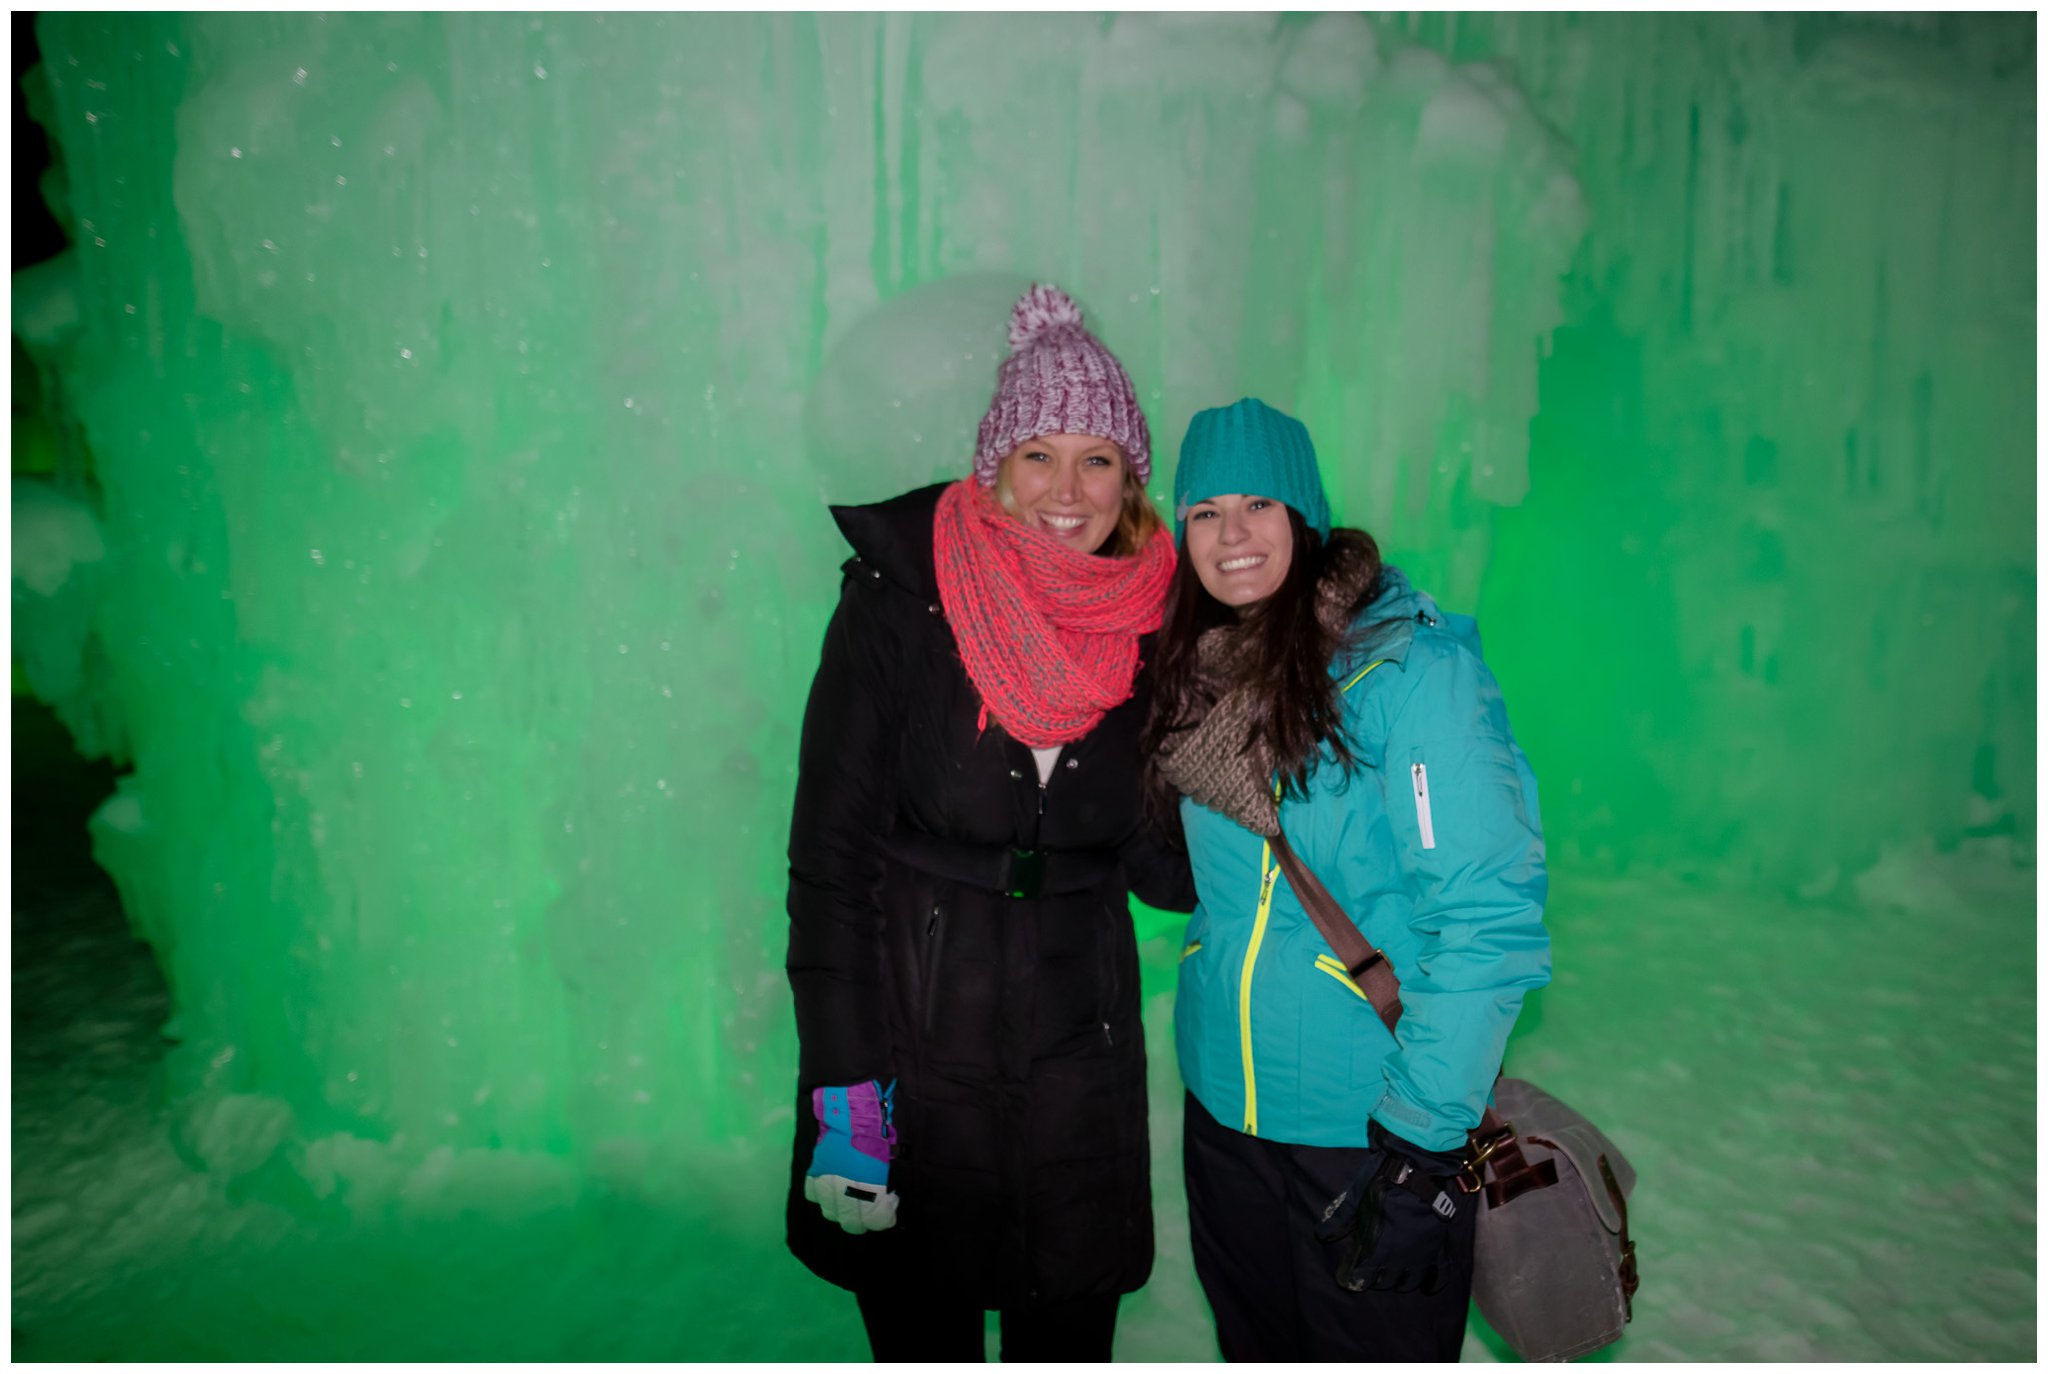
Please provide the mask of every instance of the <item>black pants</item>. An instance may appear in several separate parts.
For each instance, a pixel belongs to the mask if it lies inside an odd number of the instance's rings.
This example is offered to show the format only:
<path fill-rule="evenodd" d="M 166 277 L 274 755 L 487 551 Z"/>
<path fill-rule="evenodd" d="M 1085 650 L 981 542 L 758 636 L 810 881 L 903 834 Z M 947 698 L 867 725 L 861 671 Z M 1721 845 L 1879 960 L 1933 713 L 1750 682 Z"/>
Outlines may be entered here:
<path fill-rule="evenodd" d="M 1477 1211 L 1467 1207 L 1453 1224 L 1453 1254 L 1460 1272 L 1444 1290 L 1435 1294 L 1346 1291 L 1335 1283 L 1333 1248 L 1317 1240 L 1313 1231 L 1326 1205 L 1350 1184 L 1367 1150 L 1278 1144 L 1220 1125 L 1190 1093 L 1185 1109 L 1184 1168 L 1196 1272 L 1214 1313 L 1221 1352 L 1229 1361 L 1457 1361 L 1466 1328 Z"/>
<path fill-rule="evenodd" d="M 984 1310 L 978 1307 L 937 1298 L 857 1293 L 875 1362 L 980 1362 L 984 1360 Z M 1110 1362 L 1119 1298 L 1113 1295 L 1026 1308 L 1005 1309 L 1000 1313 L 1001 1359 L 1005 1362 Z"/>

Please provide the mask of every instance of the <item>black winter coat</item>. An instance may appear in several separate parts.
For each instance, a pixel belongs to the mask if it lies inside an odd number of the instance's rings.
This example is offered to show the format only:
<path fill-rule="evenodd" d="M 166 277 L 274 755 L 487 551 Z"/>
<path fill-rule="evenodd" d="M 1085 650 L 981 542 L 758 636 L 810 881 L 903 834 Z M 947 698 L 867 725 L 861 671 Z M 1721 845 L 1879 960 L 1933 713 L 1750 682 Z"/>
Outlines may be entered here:
<path fill-rule="evenodd" d="M 978 729 L 979 703 L 939 604 L 932 547 L 936 485 L 870 506 L 833 508 L 853 550 L 805 714 L 791 839 L 788 961 L 800 1043 L 799 1094 L 787 1218 L 789 1248 L 818 1276 L 852 1290 L 908 1290 L 995 1309 L 1137 1290 L 1149 1276 L 1153 1247 L 1139 969 L 1127 893 L 1167 909 L 1192 910 L 1195 895 L 1185 859 L 1140 831 L 1137 740 L 1148 706 L 1148 674 L 1140 673 L 1136 695 L 1064 751 L 1043 788 L 1030 751 L 991 721 Z M 889 1183 L 901 1198 L 895 1227 L 853 1236 L 826 1221 L 801 1190 L 817 1129 L 808 1099 L 812 1088 L 895 1078 L 898 1148 Z M 995 889 L 1029 887 L 1028 860 L 997 871 L 1011 849 L 1044 853 L 1041 896 L 1016 897 Z"/>

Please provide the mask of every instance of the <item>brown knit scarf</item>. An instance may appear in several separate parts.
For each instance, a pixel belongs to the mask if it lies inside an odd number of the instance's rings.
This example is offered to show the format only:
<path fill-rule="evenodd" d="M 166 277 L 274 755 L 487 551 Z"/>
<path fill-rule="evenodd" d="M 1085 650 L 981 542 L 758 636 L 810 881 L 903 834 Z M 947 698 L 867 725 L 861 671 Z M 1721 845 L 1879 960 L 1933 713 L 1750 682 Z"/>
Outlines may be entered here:
<path fill-rule="evenodd" d="M 1163 775 L 1184 795 L 1268 839 L 1280 833 L 1278 803 L 1274 795 L 1275 764 L 1265 740 L 1253 740 L 1255 687 L 1247 681 L 1256 644 L 1239 623 L 1205 630 L 1197 644 L 1199 698 L 1212 704 L 1195 724 L 1168 737 L 1160 744 L 1158 765 Z M 1344 559 L 1327 571 L 1317 588 L 1317 614 L 1325 635 L 1322 645 L 1301 646 L 1300 652 L 1318 652 L 1326 661 L 1351 628 L 1346 614 L 1376 572 L 1360 559 Z"/>

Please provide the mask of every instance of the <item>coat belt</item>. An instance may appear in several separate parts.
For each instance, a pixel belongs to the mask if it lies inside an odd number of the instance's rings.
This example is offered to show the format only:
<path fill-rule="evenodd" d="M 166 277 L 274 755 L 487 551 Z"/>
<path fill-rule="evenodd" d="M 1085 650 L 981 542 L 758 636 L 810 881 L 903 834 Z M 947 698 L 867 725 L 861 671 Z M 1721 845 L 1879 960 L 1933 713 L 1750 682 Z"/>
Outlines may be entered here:
<path fill-rule="evenodd" d="M 1011 898 L 1024 899 L 1071 894 L 1097 888 L 1116 873 L 1121 859 L 1115 849 L 1017 849 L 944 840 L 920 830 L 899 830 L 885 841 L 885 850 L 897 860 L 926 873 Z"/>

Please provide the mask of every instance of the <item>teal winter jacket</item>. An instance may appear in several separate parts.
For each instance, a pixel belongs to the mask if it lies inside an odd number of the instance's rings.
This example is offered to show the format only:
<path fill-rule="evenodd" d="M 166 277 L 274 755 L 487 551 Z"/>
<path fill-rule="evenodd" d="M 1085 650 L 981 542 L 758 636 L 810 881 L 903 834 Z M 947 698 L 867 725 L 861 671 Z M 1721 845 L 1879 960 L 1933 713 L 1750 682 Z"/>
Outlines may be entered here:
<path fill-rule="evenodd" d="M 1482 660 L 1473 619 L 1445 614 L 1390 567 L 1359 624 L 1377 627 L 1360 655 L 1339 654 L 1344 720 L 1359 765 L 1347 774 L 1328 759 L 1310 775 L 1307 797 L 1283 801 L 1280 822 L 1298 854 L 1394 967 L 1405 1011 L 1395 1034 L 1385 1028 L 1299 903 L 1260 836 L 1185 798 L 1181 808 L 1200 901 L 1187 930 L 1180 966 L 1175 1035 L 1183 1081 L 1218 1122 L 1276 1141 L 1321 1146 L 1364 1146 L 1369 1117 L 1425 1149 L 1455 1149 L 1481 1117 L 1524 995 L 1549 981 L 1548 939 L 1542 919 L 1547 883 L 1535 780 L 1511 733 L 1499 687 Z"/>

